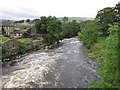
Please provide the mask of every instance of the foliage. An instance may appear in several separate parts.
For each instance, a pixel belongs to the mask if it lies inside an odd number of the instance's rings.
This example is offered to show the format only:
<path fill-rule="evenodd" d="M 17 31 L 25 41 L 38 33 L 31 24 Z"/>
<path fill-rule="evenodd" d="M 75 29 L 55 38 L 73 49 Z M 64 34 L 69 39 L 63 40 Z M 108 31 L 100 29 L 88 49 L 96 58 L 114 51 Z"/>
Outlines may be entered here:
<path fill-rule="evenodd" d="M 115 10 L 117 13 L 116 18 L 117 16 L 117 22 L 119 22 L 120 24 L 120 3 L 119 1 L 117 5 L 116 3 Z"/>
<path fill-rule="evenodd" d="M 119 84 L 120 78 L 118 71 L 119 69 L 118 65 L 120 56 L 119 54 L 120 50 L 120 22 L 119 24 L 120 20 L 120 3 L 119 3 L 114 7 L 108 7 L 103 9 L 99 11 L 96 17 L 97 22 L 98 21 L 96 25 L 92 24 L 88 22 L 84 22 L 82 25 L 82 31 L 78 33 L 78 35 L 85 45 L 88 48 L 87 46 L 89 46 L 89 48 L 90 49 L 86 49 L 87 53 L 87 55 L 91 57 L 96 59 L 99 66 L 98 70 L 98 74 L 100 77 L 98 81 L 91 81 L 91 85 L 86 84 L 86 87 L 99 88 L 119 88 Z M 100 30 L 102 30 L 103 35 L 107 37 L 103 37 L 105 38 L 99 36 L 97 40 L 96 38 L 96 42 L 93 42 L 94 44 L 89 43 L 89 41 L 94 41 L 95 35 L 92 36 L 90 33 L 94 34 L 94 32 L 100 34 L 100 33 L 95 31 L 97 31 L 97 27 L 96 29 L 93 33 L 91 30 L 91 27 L 93 27 L 95 28 L 97 24 L 100 26 Z M 94 38 L 89 38 L 92 37 Z"/>
<path fill-rule="evenodd" d="M 31 28 L 30 32 L 33 36 L 34 35 L 36 34 L 36 30 L 35 25 L 32 27 Z"/>
<path fill-rule="evenodd" d="M 87 85 L 89 86 L 87 87 L 98 88 L 118 88 L 119 80 L 118 80 L 120 77 L 119 75 L 118 77 L 118 64 L 119 54 L 118 49 L 119 51 L 118 43 L 119 39 L 118 38 L 118 32 L 120 29 L 119 25 L 117 24 L 113 25 L 110 25 L 110 28 L 108 29 L 110 33 L 108 37 L 106 38 L 101 38 L 100 36 L 96 44 L 91 48 L 90 49 L 91 53 L 94 55 L 97 60 L 97 61 L 99 64 L 99 68 L 98 73 L 100 77 L 100 80 L 98 81 L 92 81 L 92 86 Z"/>
<path fill-rule="evenodd" d="M 79 38 L 80 38 L 82 42 L 83 40 L 84 45 L 85 43 L 86 48 L 91 48 L 91 46 L 95 44 L 97 40 L 98 36 L 98 32 L 99 28 L 96 23 L 95 21 L 90 21 L 86 22 L 86 23 L 83 28 L 82 27 L 81 33 L 77 33 L 79 34 Z"/>
<path fill-rule="evenodd" d="M 29 51 L 29 47 L 26 45 L 22 43 L 21 43 L 19 47 L 19 53 L 25 53 L 28 49 Z"/>
<path fill-rule="evenodd" d="M 30 19 L 28 19 L 25 21 L 29 23 L 30 21 Z"/>
<path fill-rule="evenodd" d="M 27 29 L 25 27 L 21 27 L 19 28 L 20 30 Z"/>
<path fill-rule="evenodd" d="M 71 22 L 63 22 L 61 26 L 62 30 L 63 38 L 69 38 L 77 35 L 77 34 L 80 30 L 80 24 L 78 23 L 74 20 Z"/>
<path fill-rule="evenodd" d="M 15 21 L 15 23 L 23 23 L 24 21 L 25 20 L 21 20 L 19 21 Z"/>
<path fill-rule="evenodd" d="M 62 20 L 64 23 L 68 22 L 68 17 L 63 17 Z"/>
<path fill-rule="evenodd" d="M 31 32 L 32 28 L 31 27 L 29 28 L 27 28 L 27 33 L 30 34 L 31 34 L 32 30 Z"/>
<path fill-rule="evenodd" d="M 35 23 L 40 20 L 38 19 L 34 19 L 35 20 L 31 21 Z"/>
<path fill-rule="evenodd" d="M 27 38 L 25 39 L 15 39 L 19 42 L 22 43 L 27 44 L 31 43 L 31 39 Z"/>
<path fill-rule="evenodd" d="M 52 16 L 47 17 L 43 16 L 44 17 L 40 17 L 42 18 L 38 21 L 37 21 L 35 25 L 36 31 L 38 34 L 42 34 L 45 42 L 49 44 L 51 44 L 55 42 L 59 42 L 59 40 L 62 40 L 61 28 L 60 25 L 61 27 L 61 22 L 56 19 L 58 18 L 54 17 L 50 17 Z"/>
<path fill-rule="evenodd" d="M 109 35 L 108 28 L 110 27 L 109 24 L 112 24 L 117 21 L 117 14 L 119 13 L 116 12 L 115 7 L 107 7 L 101 10 L 97 13 L 96 18 L 98 21 L 98 25 L 102 28 L 100 29 L 103 34 L 103 36 Z"/>

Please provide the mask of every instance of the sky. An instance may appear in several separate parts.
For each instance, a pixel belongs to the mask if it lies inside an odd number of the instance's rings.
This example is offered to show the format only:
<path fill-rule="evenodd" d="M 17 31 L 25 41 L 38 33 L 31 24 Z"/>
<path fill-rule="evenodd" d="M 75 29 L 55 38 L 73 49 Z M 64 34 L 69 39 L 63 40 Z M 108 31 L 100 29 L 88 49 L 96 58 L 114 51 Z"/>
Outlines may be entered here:
<path fill-rule="evenodd" d="M 30 19 L 40 18 L 42 16 L 49 16 L 64 17 L 64 16 L 71 17 L 90 17 L 95 18 L 96 15 L 99 10 L 104 8 L 107 7 L 114 7 L 120 0 L 1 0 L 0 11 L 0 19 L 16 20 L 27 19 L 29 18 Z"/>

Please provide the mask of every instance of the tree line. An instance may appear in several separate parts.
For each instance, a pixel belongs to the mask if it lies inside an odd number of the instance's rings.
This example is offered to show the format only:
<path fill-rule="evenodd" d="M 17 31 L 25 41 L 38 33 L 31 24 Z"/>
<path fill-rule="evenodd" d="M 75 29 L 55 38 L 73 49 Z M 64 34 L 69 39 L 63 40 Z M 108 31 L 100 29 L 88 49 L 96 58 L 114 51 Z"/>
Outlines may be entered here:
<path fill-rule="evenodd" d="M 36 31 L 37 34 L 41 34 L 44 39 L 44 42 L 48 44 L 52 44 L 56 42 L 60 43 L 59 42 L 59 40 L 62 40 L 64 38 L 69 38 L 75 36 L 77 36 L 78 31 L 79 33 L 80 28 L 80 24 L 74 20 L 71 22 L 68 21 L 68 17 L 65 17 L 61 20 L 63 21 L 58 20 L 54 15 L 54 17 L 50 16 L 46 17 L 47 16 L 44 16 L 40 17 L 40 19 L 33 20 L 35 21 L 35 25 L 34 27 Z"/>

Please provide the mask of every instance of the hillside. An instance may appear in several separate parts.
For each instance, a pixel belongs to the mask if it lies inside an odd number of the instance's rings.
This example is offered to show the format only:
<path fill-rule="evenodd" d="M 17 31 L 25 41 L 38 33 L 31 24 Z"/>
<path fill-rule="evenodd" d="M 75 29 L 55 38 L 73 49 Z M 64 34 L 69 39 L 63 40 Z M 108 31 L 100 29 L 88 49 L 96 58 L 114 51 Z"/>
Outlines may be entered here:
<path fill-rule="evenodd" d="M 68 17 L 69 22 L 70 21 L 75 20 L 78 22 L 89 20 L 93 20 L 95 18 L 87 17 Z M 62 20 L 63 17 L 58 17 L 58 20 Z"/>

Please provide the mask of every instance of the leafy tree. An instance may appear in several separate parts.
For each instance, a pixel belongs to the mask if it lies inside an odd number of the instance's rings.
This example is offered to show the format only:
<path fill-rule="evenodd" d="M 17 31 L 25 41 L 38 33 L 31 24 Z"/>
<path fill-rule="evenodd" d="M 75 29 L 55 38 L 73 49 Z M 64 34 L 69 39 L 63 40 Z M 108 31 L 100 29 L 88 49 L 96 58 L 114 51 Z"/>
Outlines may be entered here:
<path fill-rule="evenodd" d="M 118 13 L 119 12 L 120 14 L 120 3 L 119 1 L 117 5 L 116 3 L 115 10 L 116 8 Z"/>
<path fill-rule="evenodd" d="M 96 23 L 95 21 L 90 21 L 86 22 L 86 23 L 84 27 L 81 31 L 81 34 L 78 34 L 81 36 L 79 36 L 81 40 L 82 40 L 86 47 L 87 48 L 91 48 L 91 46 L 95 44 L 97 40 L 98 36 L 98 32 L 99 28 Z"/>
<path fill-rule="evenodd" d="M 43 16 L 38 20 L 37 20 L 35 25 L 36 31 L 36 33 L 41 34 L 46 34 L 47 32 L 46 27 L 47 29 L 47 24 L 48 20 L 47 17 Z"/>
<path fill-rule="evenodd" d="M 35 20 L 31 21 L 35 23 L 40 20 L 38 19 L 34 19 Z"/>
<path fill-rule="evenodd" d="M 115 10 L 117 13 L 116 18 L 117 16 L 117 22 L 120 22 L 120 3 L 119 1 L 117 5 L 116 3 Z"/>
<path fill-rule="evenodd" d="M 109 26 L 110 28 L 109 24 L 114 24 L 112 23 L 117 21 L 117 16 L 116 18 L 117 13 L 118 12 L 116 12 L 114 7 L 107 7 L 101 10 L 97 13 L 96 18 L 98 21 L 98 23 L 101 28 L 100 30 L 101 30 L 104 36 L 108 35 L 109 34 L 108 31 Z"/>
<path fill-rule="evenodd" d="M 30 19 L 28 19 L 25 21 L 29 23 L 30 21 Z"/>
<path fill-rule="evenodd" d="M 15 21 L 15 23 L 19 23 L 19 21 Z"/>
<path fill-rule="evenodd" d="M 17 21 L 20 23 L 24 23 L 24 20 L 19 20 L 21 21 Z"/>
<path fill-rule="evenodd" d="M 32 36 L 38 34 L 36 33 L 36 29 L 35 25 L 31 27 L 31 32 L 30 32 Z"/>
<path fill-rule="evenodd" d="M 62 20 L 64 23 L 67 22 L 68 22 L 68 17 L 63 17 Z"/>
<path fill-rule="evenodd" d="M 65 22 L 67 23 L 63 22 L 61 27 L 62 29 L 62 33 L 64 38 L 69 38 L 77 35 L 77 31 L 78 33 L 80 29 L 80 24 L 78 23 L 74 20 L 71 22 Z"/>
<path fill-rule="evenodd" d="M 41 17 L 39 21 L 37 21 L 35 25 L 36 31 L 38 34 L 42 34 L 44 39 L 46 43 L 51 44 L 55 42 L 60 42 L 58 41 L 62 39 L 62 37 L 61 30 L 62 32 L 61 27 L 61 22 L 56 19 L 58 18 L 54 17 L 50 17 L 52 16 L 47 17 L 43 16 L 44 17 Z"/>

